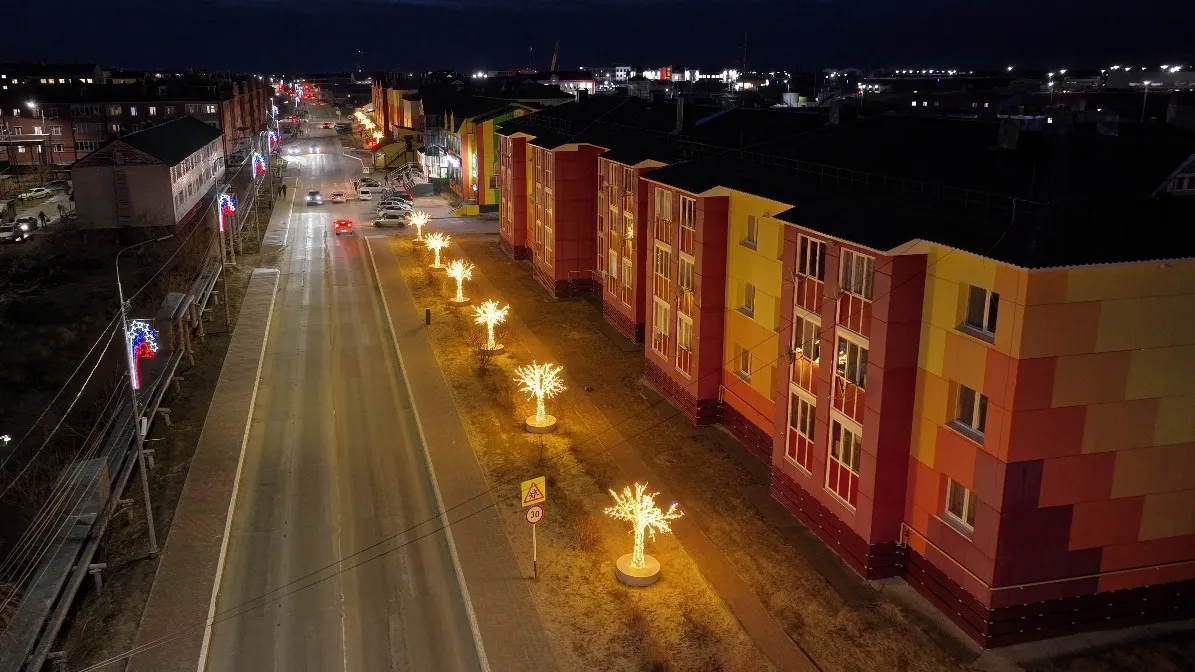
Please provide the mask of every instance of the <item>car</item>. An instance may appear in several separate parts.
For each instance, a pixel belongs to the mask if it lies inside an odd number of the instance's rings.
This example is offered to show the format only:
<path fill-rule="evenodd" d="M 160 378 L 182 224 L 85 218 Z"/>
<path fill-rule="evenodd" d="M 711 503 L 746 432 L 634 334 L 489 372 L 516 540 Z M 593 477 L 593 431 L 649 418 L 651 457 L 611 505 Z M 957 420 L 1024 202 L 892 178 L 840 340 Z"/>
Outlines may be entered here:
<path fill-rule="evenodd" d="M 402 199 L 396 198 L 391 195 L 382 198 L 379 204 L 379 207 L 386 204 L 395 205 L 399 207 L 413 207 L 413 204 L 408 201 Z"/>
<path fill-rule="evenodd" d="M 28 238 L 31 234 L 32 228 L 26 224 L 13 221 L 11 222 L 0 222 L 0 241 L 15 242 L 19 242 Z"/>
<path fill-rule="evenodd" d="M 42 228 L 41 222 L 39 218 L 35 216 L 23 216 L 15 218 L 15 222 L 19 230 L 32 231 Z"/>
<path fill-rule="evenodd" d="M 342 233 L 353 233 L 353 221 L 346 219 L 336 219 L 333 223 L 335 233 L 338 237 Z"/>
<path fill-rule="evenodd" d="M 358 200 L 365 201 L 369 201 L 373 200 L 373 191 L 369 188 L 363 187 L 358 190 L 357 196 Z"/>
<path fill-rule="evenodd" d="M 367 178 L 360 181 L 361 186 L 368 187 L 376 188 L 380 188 L 383 186 L 375 180 Z"/>
<path fill-rule="evenodd" d="M 391 213 L 382 214 L 372 220 L 372 226 L 382 228 L 396 226 L 400 228 L 405 228 L 409 221 L 409 215 L 403 215 Z"/>
<path fill-rule="evenodd" d="M 46 187 L 51 190 L 58 191 L 65 191 L 70 189 L 71 185 L 70 181 L 66 180 L 55 180 L 47 183 Z"/>
<path fill-rule="evenodd" d="M 317 205 L 321 205 L 323 201 L 321 193 L 317 190 L 307 192 L 306 202 L 308 206 Z"/>
<path fill-rule="evenodd" d="M 329 201 L 333 203 L 345 203 L 347 200 L 345 192 L 341 191 L 333 191 L 330 196 Z"/>
<path fill-rule="evenodd" d="M 331 128 L 331 124 L 327 122 L 325 122 L 322 124 L 322 128 L 325 129 L 329 129 Z"/>
<path fill-rule="evenodd" d="M 319 146 L 314 144 L 311 144 L 309 148 L 310 153 L 319 153 Z"/>
<path fill-rule="evenodd" d="M 44 187 L 36 187 L 20 194 L 18 198 L 23 201 L 44 198 L 54 195 L 51 189 Z"/>
<path fill-rule="evenodd" d="M 399 192 L 391 191 L 386 195 L 384 200 L 391 200 L 400 201 L 409 204 L 413 204 L 413 200 L 408 196 Z"/>
<path fill-rule="evenodd" d="M 408 207 L 399 207 L 391 205 L 392 206 L 380 207 L 376 211 L 379 216 L 390 214 L 404 216 L 408 215 L 414 211 Z"/>

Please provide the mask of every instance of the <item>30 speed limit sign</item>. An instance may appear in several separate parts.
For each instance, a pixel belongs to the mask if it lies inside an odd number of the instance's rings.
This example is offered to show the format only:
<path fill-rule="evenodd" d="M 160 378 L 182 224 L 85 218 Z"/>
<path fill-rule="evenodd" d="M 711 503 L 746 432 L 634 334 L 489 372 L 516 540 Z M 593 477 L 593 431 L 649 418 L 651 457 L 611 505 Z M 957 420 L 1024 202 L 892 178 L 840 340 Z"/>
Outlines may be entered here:
<path fill-rule="evenodd" d="M 526 521 L 530 524 L 533 525 L 537 524 L 542 518 L 544 514 L 543 506 L 538 505 L 534 505 L 527 508 L 525 514 Z"/>

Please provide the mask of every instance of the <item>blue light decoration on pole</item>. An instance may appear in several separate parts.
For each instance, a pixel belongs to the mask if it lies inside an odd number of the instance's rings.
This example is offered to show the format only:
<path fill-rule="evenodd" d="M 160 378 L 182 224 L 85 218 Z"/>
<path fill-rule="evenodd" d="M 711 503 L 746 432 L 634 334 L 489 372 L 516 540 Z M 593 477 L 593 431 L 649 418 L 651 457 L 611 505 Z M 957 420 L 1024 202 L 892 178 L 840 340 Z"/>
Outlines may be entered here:
<path fill-rule="evenodd" d="M 272 152 L 276 143 L 278 142 L 279 138 L 277 131 L 270 130 L 268 135 L 269 151 Z"/>
<path fill-rule="evenodd" d="M 126 333 L 127 348 L 134 389 L 140 389 L 139 361 L 143 358 L 149 359 L 154 357 L 159 349 L 157 338 L 157 332 L 144 320 L 135 320 L 129 323 Z"/>
<path fill-rule="evenodd" d="M 220 195 L 218 213 L 219 227 L 220 231 L 224 231 L 224 223 L 225 217 L 232 216 L 236 211 L 236 199 L 234 195 L 227 193 Z"/>
<path fill-rule="evenodd" d="M 266 163 L 264 157 L 258 152 L 254 152 L 252 156 L 253 166 L 253 171 L 254 179 L 266 173 Z"/>

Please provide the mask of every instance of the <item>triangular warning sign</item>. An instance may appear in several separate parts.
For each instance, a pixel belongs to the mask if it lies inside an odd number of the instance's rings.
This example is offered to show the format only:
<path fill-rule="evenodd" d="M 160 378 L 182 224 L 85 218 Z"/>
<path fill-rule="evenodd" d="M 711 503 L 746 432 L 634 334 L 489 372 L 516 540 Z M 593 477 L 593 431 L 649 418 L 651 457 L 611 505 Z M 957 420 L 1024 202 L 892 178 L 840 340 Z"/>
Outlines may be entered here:
<path fill-rule="evenodd" d="M 529 504 L 545 499 L 545 497 L 536 483 L 532 482 L 524 498 L 523 504 Z"/>

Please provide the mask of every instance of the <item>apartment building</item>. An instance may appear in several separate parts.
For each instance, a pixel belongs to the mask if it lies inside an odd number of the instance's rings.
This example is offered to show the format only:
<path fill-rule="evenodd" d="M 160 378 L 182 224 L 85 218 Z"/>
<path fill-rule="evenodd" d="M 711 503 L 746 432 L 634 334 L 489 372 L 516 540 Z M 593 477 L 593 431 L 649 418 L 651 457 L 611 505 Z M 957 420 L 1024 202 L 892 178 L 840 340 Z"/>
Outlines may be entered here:
<path fill-rule="evenodd" d="M 183 116 L 109 141 L 72 166 L 71 173 L 80 228 L 171 227 L 187 220 L 192 211 L 225 174 L 225 164 L 221 131 L 191 116 Z"/>
<path fill-rule="evenodd" d="M 247 147 L 254 134 L 265 129 L 272 101 L 269 87 L 255 81 L 199 84 L 170 79 L 148 81 L 140 84 L 23 86 L 0 91 L 0 160 L 15 165 L 42 165 L 67 166 L 82 158 L 111 138 L 139 131 L 172 119 L 188 116 L 198 119 L 220 130 L 224 139 L 224 154 L 231 155 Z"/>
<path fill-rule="evenodd" d="M 1166 232 L 1179 231 L 1195 212 L 1195 137 L 1166 127 L 1108 128 L 1061 115 L 1042 125 L 892 117 L 829 120 L 736 111 L 679 130 L 652 152 L 658 165 L 630 174 L 634 198 L 628 201 L 623 175 L 640 157 L 616 161 L 619 151 L 644 146 L 632 122 L 604 137 L 577 112 L 560 108 L 502 125 L 501 161 L 500 235 L 507 250 L 530 248 L 536 277 L 559 296 L 559 268 L 544 265 L 562 230 L 595 236 L 609 283 L 609 260 L 644 257 L 642 282 L 631 284 L 644 311 L 645 378 L 696 423 L 719 422 L 770 466 L 772 495 L 864 577 L 903 577 L 977 642 L 988 646 L 1193 615 L 1188 593 L 1195 585 L 1195 481 L 1189 479 L 1195 393 L 1195 248 Z M 647 214 L 628 255 L 610 256 L 612 235 L 645 204 Z M 568 157 L 573 184 L 598 191 L 593 206 L 583 204 L 559 178 L 561 157 Z M 632 311 L 610 319 L 608 284 L 602 302 L 612 324 L 638 319 Z M 1108 237 L 1130 221 L 1140 223 L 1141 235 Z M 738 135 L 737 149 L 708 150 L 726 135 Z M 585 159 L 594 162 L 597 180 L 580 179 Z M 567 219 L 559 215 L 562 192 L 575 203 Z M 598 219 L 611 204 L 624 212 Z"/>

